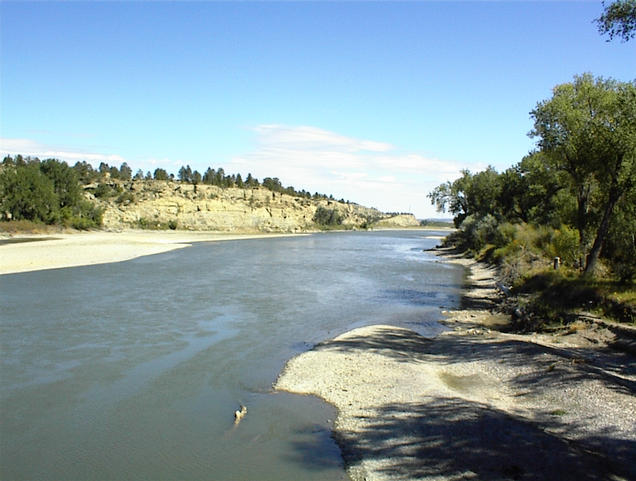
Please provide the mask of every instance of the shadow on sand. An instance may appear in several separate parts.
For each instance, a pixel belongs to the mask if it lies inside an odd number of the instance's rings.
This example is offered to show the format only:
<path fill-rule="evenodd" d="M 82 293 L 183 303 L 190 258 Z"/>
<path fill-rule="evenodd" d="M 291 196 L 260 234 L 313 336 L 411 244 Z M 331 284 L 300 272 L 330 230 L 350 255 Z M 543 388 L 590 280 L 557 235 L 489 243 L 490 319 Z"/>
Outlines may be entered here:
<path fill-rule="evenodd" d="M 570 437 L 569 431 L 586 432 L 585 425 L 593 421 L 577 417 L 577 421 L 563 422 L 558 411 L 533 411 L 531 419 L 506 412 L 489 405 L 456 397 L 423 396 L 417 403 L 389 404 L 380 407 L 363 419 L 360 430 L 338 432 L 336 436 L 348 466 L 354 466 L 364 459 L 390 460 L 381 470 L 393 480 L 432 478 L 436 479 L 525 480 L 591 480 L 636 479 L 636 443 L 612 432 L 596 430 L 594 435 Z M 522 341 L 463 336 L 442 336 L 433 340 L 424 338 L 406 330 L 388 328 L 377 330 L 375 335 L 350 336 L 317 345 L 315 350 L 335 350 L 353 354 L 357 351 L 373 352 L 400 362 L 438 362 L 444 366 L 456 362 L 491 361 L 515 367 L 534 366 L 529 370 L 518 369 L 521 374 L 505 381 L 520 397 L 547 389 L 558 390 L 592 378 L 607 388 L 628 396 L 636 395 L 636 383 L 623 376 L 634 372 L 633 360 L 619 358 L 586 349 L 557 349 Z M 298 446 L 300 452 L 308 448 Z M 595 362 L 581 361 L 592 358 Z"/>

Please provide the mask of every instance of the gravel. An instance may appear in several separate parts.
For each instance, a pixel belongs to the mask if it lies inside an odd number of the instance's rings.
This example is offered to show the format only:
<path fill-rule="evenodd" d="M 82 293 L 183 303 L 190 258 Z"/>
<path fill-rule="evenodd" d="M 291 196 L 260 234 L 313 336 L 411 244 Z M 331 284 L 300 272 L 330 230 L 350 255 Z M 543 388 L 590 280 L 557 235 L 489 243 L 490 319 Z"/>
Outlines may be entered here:
<path fill-rule="evenodd" d="M 497 301 L 492 271 L 474 263 L 460 260 L 471 268 L 468 295 L 476 308 L 449 312 L 444 322 L 455 328 L 429 340 L 410 330 L 388 325 L 375 325 L 352 330 L 288 361 L 274 388 L 296 393 L 317 395 L 336 406 L 339 412 L 334 429 L 351 480 L 449 480 L 472 479 L 499 480 L 553 479 L 558 480 L 636 480 L 636 364 L 630 355 L 610 352 L 600 344 L 564 342 L 551 336 L 505 334 L 494 329 L 503 319 L 488 308 Z"/>

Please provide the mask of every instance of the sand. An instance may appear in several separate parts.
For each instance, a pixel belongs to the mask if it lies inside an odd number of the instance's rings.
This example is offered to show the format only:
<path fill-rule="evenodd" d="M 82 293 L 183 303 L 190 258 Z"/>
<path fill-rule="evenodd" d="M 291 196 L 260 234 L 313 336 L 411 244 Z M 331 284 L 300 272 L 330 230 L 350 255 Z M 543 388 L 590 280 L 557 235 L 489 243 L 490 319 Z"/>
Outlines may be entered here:
<path fill-rule="evenodd" d="M 376 325 L 356 329 L 323 343 L 289 361 L 274 388 L 301 394 L 317 395 L 337 407 L 338 413 L 333 434 L 341 447 L 349 476 L 354 480 L 452 480 L 467 479 L 506 480 L 510 479 L 603 480 L 636 479 L 636 364 L 633 357 L 538 335 L 524 336 L 498 332 L 506 317 L 491 311 L 498 301 L 492 270 L 465 258 L 446 259 L 470 267 L 465 309 L 449 312 L 444 322 L 452 329 L 434 338 L 425 338 L 410 330 L 388 325 Z"/>
<path fill-rule="evenodd" d="M 157 254 L 186 247 L 195 242 L 203 242 L 257 238 L 278 236 L 280 234 L 229 234 L 209 232 L 159 231 L 125 231 L 123 232 L 93 232 L 66 234 L 29 235 L 0 238 L 0 275 L 14 273 L 125 261 L 143 256 Z M 24 240 L 29 242 L 15 242 Z"/>

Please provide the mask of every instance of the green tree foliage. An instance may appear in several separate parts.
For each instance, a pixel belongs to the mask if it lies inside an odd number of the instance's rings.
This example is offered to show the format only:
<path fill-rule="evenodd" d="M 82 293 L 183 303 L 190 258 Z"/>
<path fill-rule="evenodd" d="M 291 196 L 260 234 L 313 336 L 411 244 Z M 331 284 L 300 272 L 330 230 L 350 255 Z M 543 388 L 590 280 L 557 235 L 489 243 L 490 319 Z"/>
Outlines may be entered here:
<path fill-rule="evenodd" d="M 4 162 L 0 174 L 0 209 L 4 218 L 49 223 L 59 223 L 78 228 L 88 228 L 100 225 L 102 212 L 84 199 L 76 170 L 65 163 L 54 159 L 48 159 L 42 162 L 37 159 L 28 159 L 24 161 L 21 156 L 13 162 Z"/>
<path fill-rule="evenodd" d="M 590 228 L 594 239 L 586 264 L 586 272 L 593 271 L 609 229 L 612 214 L 616 205 L 624 195 L 636 186 L 636 83 L 622 83 L 610 79 L 594 78 L 589 74 L 575 77 L 574 82 L 559 85 L 554 89 L 552 98 L 539 103 L 531 113 L 534 122 L 534 128 L 530 135 L 539 138 L 538 145 L 554 168 L 569 176 L 571 190 L 577 199 L 577 225 L 583 249 L 587 247 L 587 235 Z M 597 206 L 597 218 L 589 213 Z"/>
<path fill-rule="evenodd" d="M 40 163 L 40 169 L 44 175 L 53 181 L 55 194 L 58 196 L 58 201 L 61 208 L 78 205 L 82 197 L 81 189 L 76 171 L 69 167 L 65 162 L 61 162 L 54 159 L 48 159 Z"/>
<path fill-rule="evenodd" d="M 604 12 L 596 21 L 600 33 L 609 35 L 608 41 L 613 39 L 614 37 L 618 37 L 625 41 L 632 39 L 636 34 L 636 0 L 616 0 L 607 5 L 603 1 Z"/>
<path fill-rule="evenodd" d="M 192 176 L 192 171 L 189 165 L 185 166 L 182 166 L 179 170 L 178 175 L 178 179 L 182 182 L 187 182 L 187 183 L 191 182 Z"/>
<path fill-rule="evenodd" d="M 56 214 L 59 209 L 58 198 L 55 192 L 53 181 L 41 172 L 38 163 L 33 162 L 26 165 L 17 166 L 10 168 L 4 168 L 0 174 L 0 204 L 3 215 L 14 220 L 27 220 L 52 223 L 56 220 Z"/>
<path fill-rule="evenodd" d="M 336 209 L 329 209 L 325 207 L 319 206 L 314 215 L 313 220 L 316 224 L 326 227 L 331 227 L 341 225 L 343 221 L 343 217 L 341 213 Z"/>
<path fill-rule="evenodd" d="M 97 180 L 99 176 L 99 172 L 93 169 L 92 165 L 85 161 L 81 161 L 76 163 L 73 167 L 78 177 L 79 182 L 85 185 L 93 182 Z"/>
<path fill-rule="evenodd" d="M 464 171 L 458 180 L 441 184 L 428 195 L 440 211 L 449 210 L 454 216 L 464 247 L 477 250 L 488 244 L 498 244 L 496 224 L 523 223 L 550 228 L 559 233 L 551 242 L 564 252 L 563 257 L 574 263 L 573 258 L 585 266 L 585 273 L 591 273 L 601 255 L 611 262 L 615 271 L 625 280 L 636 273 L 636 250 L 633 233 L 636 229 L 636 213 L 634 206 L 636 199 L 636 84 L 595 78 L 588 74 L 575 77 L 574 81 L 555 87 L 552 98 L 539 102 L 531 114 L 535 124 L 530 136 L 536 137 L 539 150 L 528 155 L 517 164 L 500 174 L 491 168 L 476 174 Z M 577 233 L 577 256 L 572 255 L 572 231 Z"/>
<path fill-rule="evenodd" d="M 167 181 L 169 178 L 167 171 L 161 168 L 157 168 L 154 172 L 154 179 L 157 180 L 163 181 Z"/>
<path fill-rule="evenodd" d="M 496 201 L 501 191 L 501 184 L 496 170 L 491 166 L 485 171 L 474 174 L 467 170 L 462 170 L 462 176 L 453 182 L 447 182 L 437 187 L 428 195 L 432 202 L 442 212 L 450 211 L 454 216 L 455 225 L 459 226 L 467 217 L 473 215 L 482 216 L 488 214 L 498 215 Z"/>
<path fill-rule="evenodd" d="M 123 162 L 120 167 L 119 172 L 119 178 L 126 181 L 131 180 L 132 176 L 132 170 L 128 165 L 126 162 Z"/>

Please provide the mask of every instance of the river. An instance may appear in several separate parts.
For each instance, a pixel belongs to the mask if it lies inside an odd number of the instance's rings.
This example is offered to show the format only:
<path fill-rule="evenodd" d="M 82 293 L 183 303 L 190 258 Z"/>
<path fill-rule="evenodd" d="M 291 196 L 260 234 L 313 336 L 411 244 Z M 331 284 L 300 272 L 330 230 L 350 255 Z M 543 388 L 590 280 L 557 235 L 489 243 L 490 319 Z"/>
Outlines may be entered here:
<path fill-rule="evenodd" d="M 184 249 L 124 262 L 0 276 L 1 376 L 0 479 L 15 480 L 242 480 L 347 480 L 340 453 L 330 434 L 335 415 L 334 408 L 314 398 L 272 392 L 271 386 L 287 360 L 318 342 L 359 326 L 381 323 L 396 324 L 432 337 L 441 330 L 441 310 L 458 307 L 463 269 L 440 261 L 423 250 L 436 245 L 438 232 L 422 230 L 316 234 L 307 236 L 203 243 Z M 233 413 L 243 403 L 249 412 L 240 425 L 233 425 Z"/>

